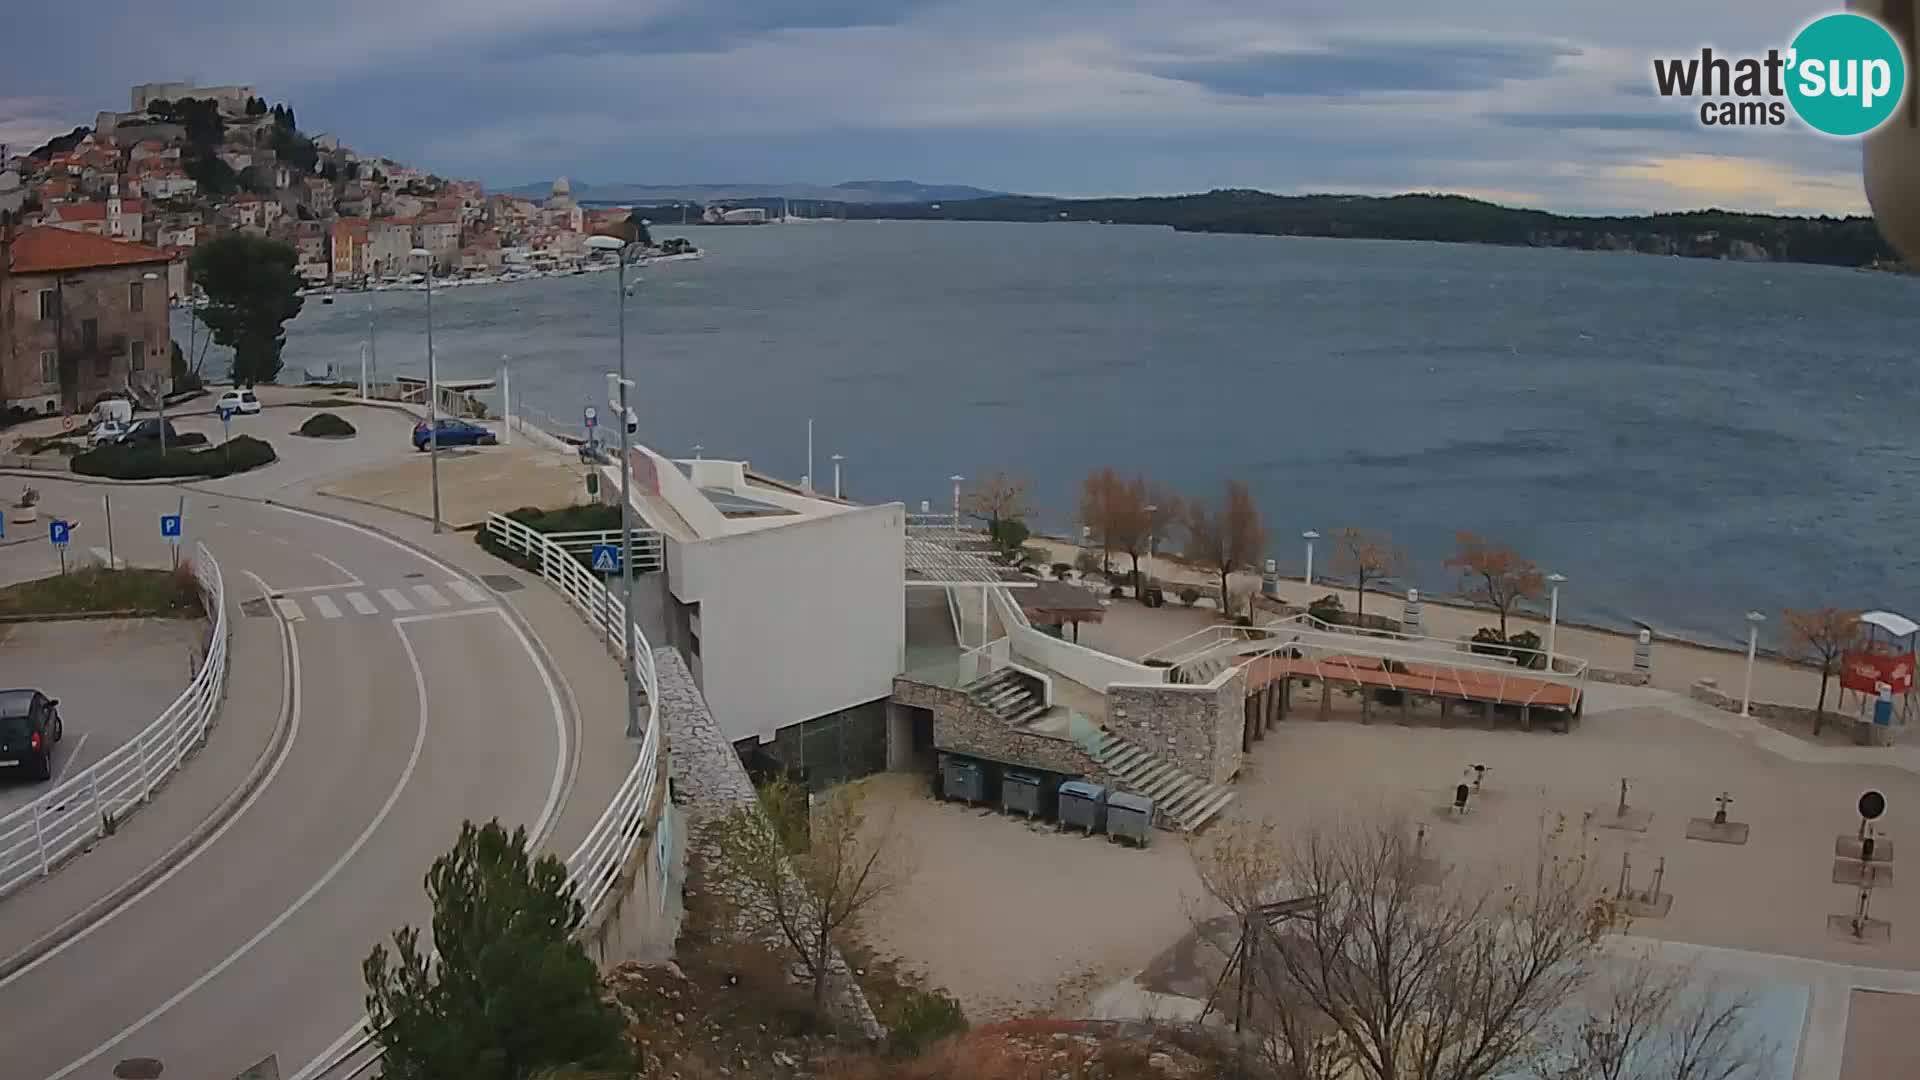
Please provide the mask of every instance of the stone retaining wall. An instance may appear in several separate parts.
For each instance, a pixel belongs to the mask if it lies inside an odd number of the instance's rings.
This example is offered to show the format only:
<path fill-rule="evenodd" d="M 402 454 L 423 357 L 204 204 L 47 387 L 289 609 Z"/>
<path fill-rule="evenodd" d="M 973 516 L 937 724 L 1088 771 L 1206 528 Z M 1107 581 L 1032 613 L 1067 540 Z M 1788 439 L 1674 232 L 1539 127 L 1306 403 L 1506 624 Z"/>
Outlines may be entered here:
<path fill-rule="evenodd" d="M 1198 778 L 1217 784 L 1228 784 L 1241 768 L 1247 682 L 1244 668 L 1233 667 L 1209 684 L 1114 684 L 1108 688 L 1108 729 L 1130 740 L 1159 759 Z"/>
<path fill-rule="evenodd" d="M 758 808 L 757 794 L 741 760 L 720 729 L 679 653 L 669 647 L 654 649 L 661 721 L 668 725 L 665 732 L 671 747 L 671 784 L 676 807 L 684 809 L 689 842 L 717 866 L 717 846 L 702 836 L 702 830 L 741 807 Z M 828 958 L 827 1007 L 837 1024 L 875 1043 L 887 1036 L 844 958 L 836 947 Z M 777 941 L 772 946 L 783 953 L 789 946 Z"/>
<path fill-rule="evenodd" d="M 1647 686 L 1650 681 L 1650 673 L 1635 671 L 1621 671 L 1590 667 L 1587 672 L 1590 682 L 1632 686 Z"/>
<path fill-rule="evenodd" d="M 1749 707 L 1750 714 L 1762 719 L 1803 726 L 1811 734 L 1817 710 L 1754 700 Z M 1842 725 L 1854 729 L 1857 742 L 1885 745 L 1892 740 L 1895 728 L 1860 723 L 1851 716 L 1827 712 L 1822 720 L 1823 727 Z M 1737 715 L 1741 710 L 1741 698 L 1721 692 L 1713 679 L 1701 679 L 1690 686 L 1689 694 L 1694 700 Z"/>
<path fill-rule="evenodd" d="M 1070 739 L 1042 735 L 1013 728 L 1004 719 L 973 703 L 964 690 L 917 682 L 905 676 L 895 676 L 893 702 L 929 710 L 933 717 L 934 744 L 938 749 L 1009 764 L 1025 765 L 1069 776 L 1097 777 L 1105 784 L 1113 781 L 1089 755 Z"/>

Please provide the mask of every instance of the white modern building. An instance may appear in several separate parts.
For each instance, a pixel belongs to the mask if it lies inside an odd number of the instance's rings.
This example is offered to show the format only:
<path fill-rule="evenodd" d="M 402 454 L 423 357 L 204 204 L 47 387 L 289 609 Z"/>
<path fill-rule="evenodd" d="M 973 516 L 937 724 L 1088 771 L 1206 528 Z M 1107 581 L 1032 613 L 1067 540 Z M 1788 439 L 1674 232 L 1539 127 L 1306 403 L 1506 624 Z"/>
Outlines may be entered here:
<path fill-rule="evenodd" d="M 643 446 L 633 449 L 633 499 L 637 517 L 658 536 L 664 573 L 646 575 L 636 586 L 636 618 L 654 644 L 671 644 L 685 657 L 722 729 L 739 746 L 777 744 L 768 751 L 790 766 L 815 761 L 830 774 L 843 753 L 873 756 L 868 772 L 883 765 L 887 700 L 905 659 L 905 509 L 900 503 L 858 506 L 757 473 L 744 461 L 705 459 L 671 460 Z M 605 500 L 618 505 L 619 468 L 603 468 Z"/>

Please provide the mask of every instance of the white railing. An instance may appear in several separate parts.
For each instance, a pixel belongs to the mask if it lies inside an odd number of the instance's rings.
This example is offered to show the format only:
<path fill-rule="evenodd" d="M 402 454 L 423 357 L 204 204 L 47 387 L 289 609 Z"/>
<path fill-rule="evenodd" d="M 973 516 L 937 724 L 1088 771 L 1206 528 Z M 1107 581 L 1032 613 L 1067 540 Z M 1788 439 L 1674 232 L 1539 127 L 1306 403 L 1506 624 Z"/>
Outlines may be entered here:
<path fill-rule="evenodd" d="M 187 689 L 130 741 L 107 754 L 94 764 L 66 778 L 27 805 L 0 818 L 0 897 L 50 873 L 53 867 L 120 824 L 152 795 L 202 740 L 224 693 L 229 629 L 221 570 L 204 545 L 199 546 L 191 565 L 205 605 L 213 620 L 203 659 Z"/>
<path fill-rule="evenodd" d="M 601 544 L 620 546 L 622 534 L 617 530 L 560 532 L 542 534 L 550 542 L 572 555 L 590 554 L 594 547 Z M 635 572 L 659 571 L 664 565 L 664 550 L 661 535 L 654 530 L 634 530 L 632 540 Z"/>
<path fill-rule="evenodd" d="M 658 683 L 650 644 L 638 625 L 633 625 L 633 664 L 646 697 L 644 712 L 646 731 L 637 761 L 598 820 L 565 863 L 577 897 L 591 916 L 609 896 L 648 824 L 659 775 L 661 728 L 658 718 Z M 585 621 L 603 635 L 616 657 L 622 647 L 621 632 L 624 610 L 621 600 L 559 543 L 517 521 L 491 512 L 485 525 L 490 535 L 508 549 L 526 555 L 545 579 L 566 595 Z"/>

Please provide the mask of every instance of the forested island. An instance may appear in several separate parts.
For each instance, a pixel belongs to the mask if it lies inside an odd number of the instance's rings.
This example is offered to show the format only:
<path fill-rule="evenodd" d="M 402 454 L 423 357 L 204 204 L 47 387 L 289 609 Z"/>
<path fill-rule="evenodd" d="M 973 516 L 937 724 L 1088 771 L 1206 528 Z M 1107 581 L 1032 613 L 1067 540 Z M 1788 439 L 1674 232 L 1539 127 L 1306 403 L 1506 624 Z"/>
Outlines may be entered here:
<path fill-rule="evenodd" d="M 1181 231 L 1429 241 L 1629 251 L 1661 255 L 1898 269 L 1902 266 L 1869 217 L 1798 217 L 1705 210 L 1642 216 L 1586 217 L 1512 208 L 1457 195 L 1414 194 L 1389 197 L 1337 195 L 1282 196 L 1253 190 L 1238 189 L 1169 197 L 1078 199 L 1006 196 L 934 203 L 855 204 L 847 207 L 848 218 L 1033 222 L 1066 221 L 1165 225 Z"/>

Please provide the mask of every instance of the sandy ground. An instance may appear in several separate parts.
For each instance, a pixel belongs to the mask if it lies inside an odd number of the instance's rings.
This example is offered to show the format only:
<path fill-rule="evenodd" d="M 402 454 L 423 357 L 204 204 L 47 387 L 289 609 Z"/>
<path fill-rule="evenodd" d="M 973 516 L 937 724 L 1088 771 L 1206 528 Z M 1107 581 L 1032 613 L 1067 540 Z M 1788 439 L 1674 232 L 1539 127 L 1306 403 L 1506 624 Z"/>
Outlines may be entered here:
<path fill-rule="evenodd" d="M 1873 914 L 1894 924 L 1891 944 L 1857 944 L 1830 936 L 1827 916 L 1852 911 L 1857 891 L 1831 882 L 1835 838 L 1857 828 L 1856 797 L 1869 786 L 1885 792 L 1894 809 L 1885 836 L 1897 835 L 1907 807 L 1920 806 L 1920 774 L 1881 765 L 1799 763 L 1665 708 L 1595 708 L 1571 734 L 1292 719 L 1274 729 L 1250 754 L 1230 816 L 1297 826 L 1329 812 L 1402 813 L 1427 826 L 1428 847 L 1439 860 L 1526 860 L 1544 821 L 1562 814 L 1575 834 L 1586 828 L 1598 881 L 1617 884 L 1623 853 L 1631 860 L 1631 889 L 1645 890 L 1663 859 L 1662 891 L 1674 899 L 1666 917 L 1636 919 L 1635 935 L 1880 968 L 1920 968 L 1920 894 L 1891 888 L 1874 892 Z M 1163 831 L 1146 852 L 1067 835 L 988 811 L 932 803 L 920 778 L 892 777 L 875 786 L 918 851 L 918 874 L 866 921 L 869 942 L 947 987 L 977 1016 L 1084 1009 L 1091 990 L 1146 968 L 1205 912 L 1183 838 Z M 1690 817 L 1710 818 L 1722 789 L 1734 796 L 1729 819 L 1750 825 L 1749 843 L 1739 846 L 1686 839 Z M 1469 764 L 1490 766 L 1483 791 L 1464 819 L 1441 811 Z M 1645 832 L 1600 827 L 1615 815 L 1621 777 L 1628 777 L 1630 809 L 1651 815 Z M 1608 688 L 1632 701 L 1661 695 Z"/>
<path fill-rule="evenodd" d="M 1684 692 L 1695 680 L 1712 677 L 1725 692 L 1739 695 L 1745 676 L 1745 654 L 1667 641 L 1654 642 L 1652 686 Z M 1632 670 L 1634 639 L 1625 633 L 1562 625 L 1556 631 L 1556 652 L 1585 659 L 1594 667 L 1619 671 Z M 1762 657 L 1754 667 L 1754 700 L 1813 707 L 1819 694 L 1818 672 Z M 1475 630 L 1496 622 L 1490 613 L 1463 606 L 1453 606 L 1424 599 L 1422 607 L 1428 635 L 1469 638 Z M 1154 611 L 1120 600 L 1111 605 L 1106 623 L 1114 623 L 1116 610 L 1131 606 L 1166 623 L 1162 644 L 1192 631 L 1196 614 L 1213 615 L 1210 607 L 1191 610 L 1170 605 Z M 1301 605 L 1330 592 L 1339 595 L 1349 612 L 1358 608 L 1354 590 L 1321 583 L 1308 587 L 1296 578 L 1279 582 L 1280 599 Z M 1142 632 L 1116 636 L 1103 625 L 1083 627 L 1082 643 L 1131 658 L 1139 658 L 1137 643 L 1151 636 Z M 1205 583 L 1215 580 L 1203 571 L 1156 558 L 1153 573 L 1163 581 Z M 1400 598 L 1368 593 L 1366 610 L 1398 618 L 1405 604 Z M 1036 539 L 1056 561 L 1073 561 L 1080 550 L 1068 542 Z M 1546 620 L 1517 615 L 1509 620 L 1509 633 L 1531 630 L 1546 638 Z M 1235 588 L 1258 589 L 1257 575 L 1235 575 Z M 1829 690 L 1828 708 L 1834 709 L 1837 687 Z M 1114 648 L 1098 645 L 1096 641 L 1112 641 Z"/>

